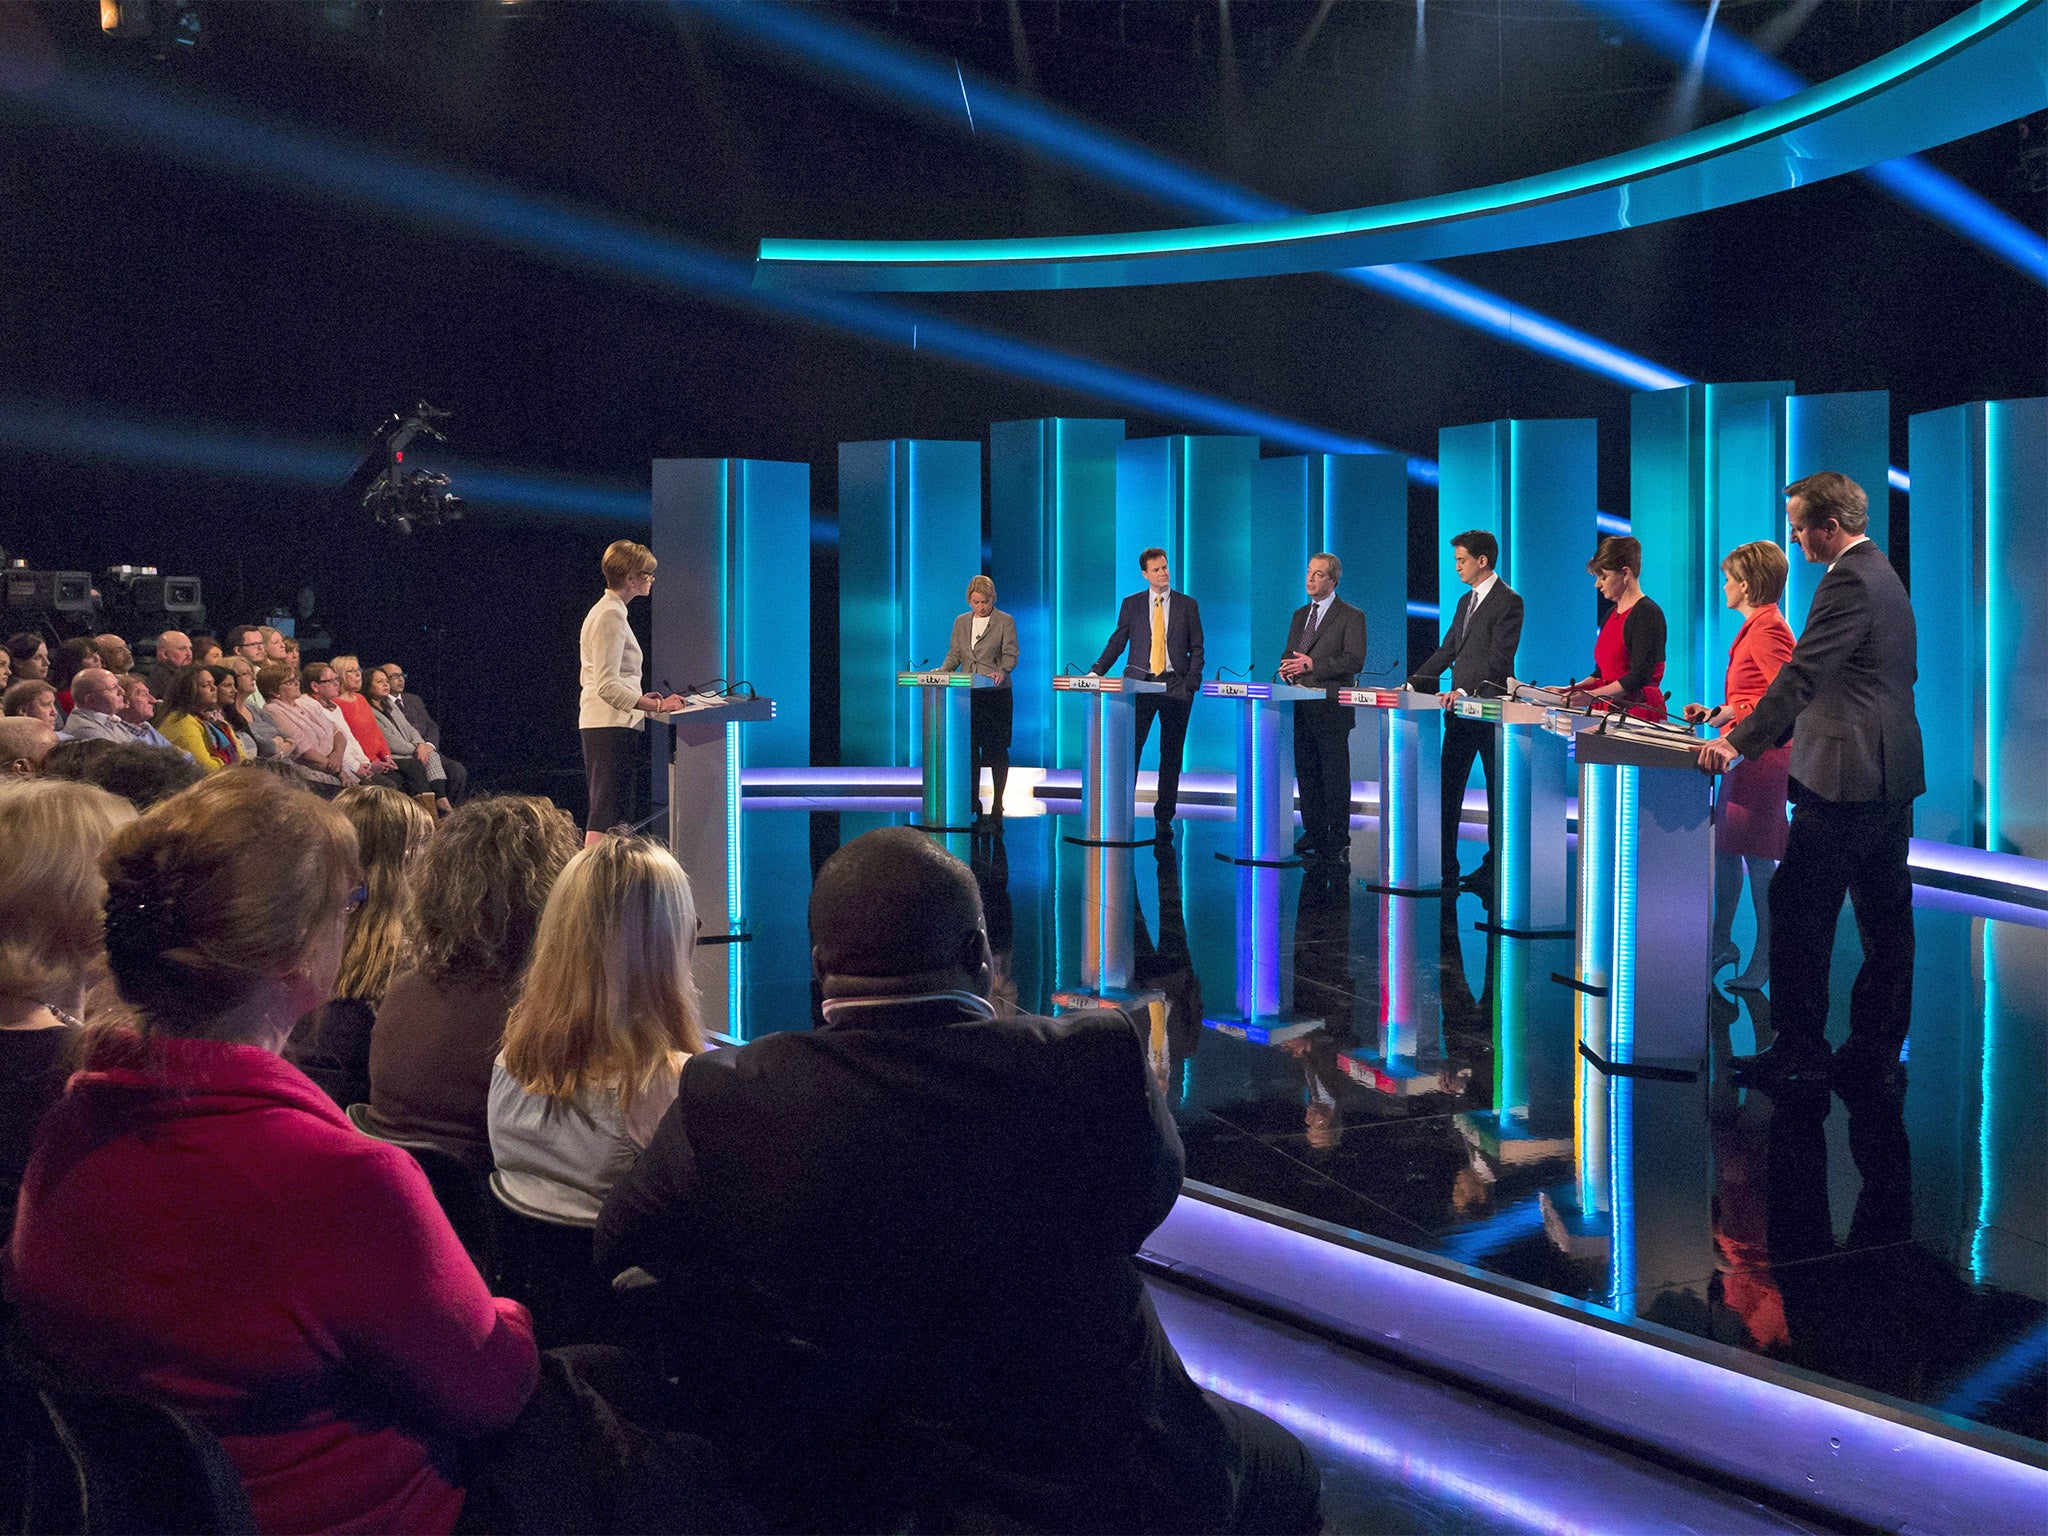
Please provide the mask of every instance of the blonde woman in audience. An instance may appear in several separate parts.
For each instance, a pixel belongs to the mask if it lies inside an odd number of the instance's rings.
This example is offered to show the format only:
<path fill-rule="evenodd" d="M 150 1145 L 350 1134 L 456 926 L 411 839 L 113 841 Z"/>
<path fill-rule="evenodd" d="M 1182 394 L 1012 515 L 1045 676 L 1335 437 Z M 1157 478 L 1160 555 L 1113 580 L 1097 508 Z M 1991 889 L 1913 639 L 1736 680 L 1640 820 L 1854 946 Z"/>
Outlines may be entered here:
<path fill-rule="evenodd" d="M 477 1167 L 491 1164 L 487 1108 L 494 1064 L 549 895 L 566 864 L 581 847 L 581 835 L 569 814 L 542 797 L 505 795 L 469 802 L 443 821 L 409 875 L 404 957 L 377 1013 L 369 1060 L 371 1121 L 379 1135 L 432 1142 Z"/>
<path fill-rule="evenodd" d="M 362 898 L 350 916 L 331 998 L 298 1022 L 286 1051 L 287 1057 L 343 1107 L 368 1100 L 370 1040 L 377 1008 L 384 998 L 402 946 L 406 874 L 433 834 L 434 821 L 414 799 L 387 786 L 367 785 L 345 790 L 332 802 L 355 831 L 363 877 Z"/>
<path fill-rule="evenodd" d="M 526 1309 L 489 1293 L 407 1152 L 354 1131 L 338 1108 L 278 1054 L 296 1019 L 332 993 L 361 872 L 350 822 L 331 805 L 269 773 L 241 770 L 217 774 L 117 831 L 105 854 L 107 963 L 139 1029 L 95 1032 L 85 1065 L 43 1124 L 21 1193 L 8 1286 L 27 1345 L 68 1381 L 167 1401 L 208 1425 L 244 1481 L 257 1530 L 450 1532 L 463 1512 L 459 1444 L 513 1426 L 534 1389 L 539 1366 Z"/>
<path fill-rule="evenodd" d="M 674 1097 L 683 1060 L 703 1049 L 699 1003 L 690 968 L 698 924 L 687 876 L 669 851 L 643 839 L 609 838 L 584 849 L 568 863 L 548 899 L 522 993 L 511 1011 L 490 1087 L 488 1122 L 493 1158 L 510 1192 L 527 1204 L 571 1220 L 594 1221 L 607 1192 L 642 1152 Z"/>
<path fill-rule="evenodd" d="M 89 784 L 50 780 L 0 780 L 0 1224 L 0 1231 L 11 1230 L 15 1202 L 37 1125 L 61 1094 L 69 1072 L 72 1037 L 86 1016 L 88 991 L 104 977 L 102 908 L 106 890 L 99 859 L 111 835 L 136 817 L 130 803 Z"/>

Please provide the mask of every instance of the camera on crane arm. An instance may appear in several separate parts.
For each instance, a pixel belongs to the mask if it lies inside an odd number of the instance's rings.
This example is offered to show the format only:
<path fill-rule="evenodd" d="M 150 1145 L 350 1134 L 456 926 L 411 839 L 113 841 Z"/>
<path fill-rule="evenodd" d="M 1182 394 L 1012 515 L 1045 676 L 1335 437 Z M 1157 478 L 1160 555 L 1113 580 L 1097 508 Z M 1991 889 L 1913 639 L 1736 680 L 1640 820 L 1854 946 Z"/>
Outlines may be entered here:
<path fill-rule="evenodd" d="M 417 528 L 440 528 L 460 521 L 464 514 L 463 501 L 449 490 L 450 480 L 447 474 L 408 465 L 407 452 L 421 435 L 438 442 L 447 440 L 437 424 L 448 420 L 451 413 L 421 401 L 408 412 L 395 412 L 378 427 L 369 449 L 343 482 L 342 492 L 372 514 L 378 524 L 406 536 Z"/>

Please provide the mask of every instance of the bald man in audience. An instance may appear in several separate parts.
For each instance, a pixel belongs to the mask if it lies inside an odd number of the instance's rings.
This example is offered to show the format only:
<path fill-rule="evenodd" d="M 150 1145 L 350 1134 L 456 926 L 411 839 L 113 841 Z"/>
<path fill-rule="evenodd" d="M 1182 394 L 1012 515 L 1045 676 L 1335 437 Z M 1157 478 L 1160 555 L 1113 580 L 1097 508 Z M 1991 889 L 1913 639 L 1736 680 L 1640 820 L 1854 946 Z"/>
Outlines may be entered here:
<path fill-rule="evenodd" d="M 122 637 L 108 632 L 95 637 L 99 651 L 101 667 L 118 677 L 134 670 L 134 658 L 132 649 Z"/>
<path fill-rule="evenodd" d="M 89 667 L 78 671 L 72 682 L 73 708 L 66 722 L 66 735 L 73 740 L 106 740 L 127 744 L 135 741 L 135 735 L 119 715 L 125 701 L 122 686 L 116 674 L 100 667 Z"/>
<path fill-rule="evenodd" d="M 38 773 L 44 760 L 58 739 L 55 729 L 42 720 L 26 716 L 0 717 L 0 777 L 31 777 Z"/>
<path fill-rule="evenodd" d="M 160 699 L 168 694 L 171 682 L 179 670 L 193 663 L 193 646 L 190 636 L 181 631 L 165 631 L 156 638 L 155 660 L 147 674 L 152 692 Z"/>

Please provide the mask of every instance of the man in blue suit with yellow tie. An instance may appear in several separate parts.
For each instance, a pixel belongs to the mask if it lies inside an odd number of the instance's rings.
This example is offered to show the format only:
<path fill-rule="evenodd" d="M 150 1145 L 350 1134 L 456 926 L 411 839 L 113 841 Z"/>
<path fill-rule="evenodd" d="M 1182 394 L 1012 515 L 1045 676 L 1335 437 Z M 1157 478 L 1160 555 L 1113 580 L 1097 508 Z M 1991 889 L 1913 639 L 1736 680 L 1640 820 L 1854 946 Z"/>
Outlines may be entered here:
<path fill-rule="evenodd" d="M 1166 692 L 1136 695 L 1134 762 L 1141 757 L 1156 715 L 1161 727 L 1155 818 L 1158 838 L 1170 837 L 1192 701 L 1200 687 L 1205 658 L 1202 625 L 1196 600 L 1172 588 L 1166 550 L 1154 547 L 1141 551 L 1140 562 L 1148 588 L 1123 600 L 1116 628 L 1091 672 L 1101 677 L 1128 648 L 1124 677 L 1167 683 Z"/>

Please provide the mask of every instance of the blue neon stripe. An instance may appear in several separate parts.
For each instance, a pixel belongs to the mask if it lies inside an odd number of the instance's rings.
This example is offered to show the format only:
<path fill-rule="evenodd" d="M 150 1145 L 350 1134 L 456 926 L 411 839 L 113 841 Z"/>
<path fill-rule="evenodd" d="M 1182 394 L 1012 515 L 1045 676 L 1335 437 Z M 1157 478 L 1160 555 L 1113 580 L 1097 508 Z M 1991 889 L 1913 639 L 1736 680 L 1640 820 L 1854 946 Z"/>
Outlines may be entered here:
<path fill-rule="evenodd" d="M 1914 156 L 1873 165 L 1864 173 L 1901 202 L 2039 283 L 2048 284 L 2048 240 L 2015 220 L 1960 183 Z M 1707 39 L 1703 77 L 1721 91 L 1749 107 L 1786 99 L 1808 88 L 1809 82 L 1723 25 Z M 1579 0 L 1580 5 L 1618 24 L 1661 53 L 1680 62 L 1690 61 L 1700 41 L 1702 12 L 1673 0 Z"/>

